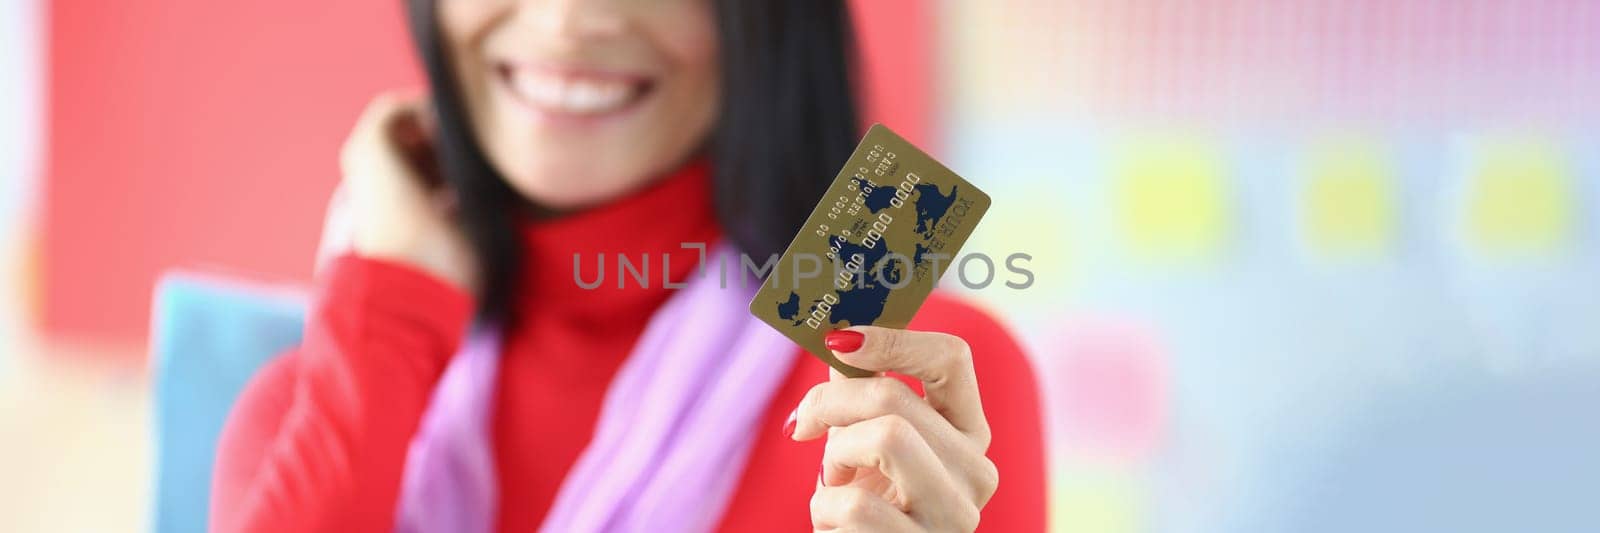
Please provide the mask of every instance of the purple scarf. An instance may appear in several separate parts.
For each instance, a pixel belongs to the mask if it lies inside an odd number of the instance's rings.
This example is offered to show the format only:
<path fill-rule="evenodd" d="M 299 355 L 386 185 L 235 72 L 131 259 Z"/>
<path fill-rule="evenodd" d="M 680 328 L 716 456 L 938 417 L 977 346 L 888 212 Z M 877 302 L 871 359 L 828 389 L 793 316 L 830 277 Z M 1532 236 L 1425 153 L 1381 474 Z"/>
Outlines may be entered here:
<path fill-rule="evenodd" d="M 550 532 L 699 532 L 714 529 L 731 497 L 753 443 L 754 427 L 793 361 L 794 343 L 744 311 L 760 281 L 720 283 L 724 276 L 706 274 L 712 266 L 739 265 L 736 254 L 724 246 L 712 251 L 698 278 L 676 293 L 658 310 L 608 388 L 592 440 L 567 475 L 540 531 Z M 448 365 L 410 445 L 397 512 L 396 530 L 409 533 L 453 532 L 486 533 L 493 529 L 499 505 L 494 455 L 488 432 L 499 360 L 499 330 L 492 327 L 475 329 Z M 504 502 L 515 510 L 521 502 Z"/>

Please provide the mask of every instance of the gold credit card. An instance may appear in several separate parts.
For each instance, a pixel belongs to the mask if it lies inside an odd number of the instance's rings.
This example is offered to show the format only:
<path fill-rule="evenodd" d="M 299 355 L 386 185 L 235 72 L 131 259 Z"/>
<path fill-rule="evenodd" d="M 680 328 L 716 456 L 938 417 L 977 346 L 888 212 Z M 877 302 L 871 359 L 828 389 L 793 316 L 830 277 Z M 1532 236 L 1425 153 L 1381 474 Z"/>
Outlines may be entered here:
<path fill-rule="evenodd" d="M 940 275 L 954 267 L 956 256 L 991 203 L 989 196 L 883 125 L 871 127 L 788 248 L 779 259 L 751 303 L 751 312 L 845 375 L 859 378 L 872 373 L 840 363 L 824 345 L 824 336 L 831 330 L 858 325 L 904 328 L 933 289 Z"/>

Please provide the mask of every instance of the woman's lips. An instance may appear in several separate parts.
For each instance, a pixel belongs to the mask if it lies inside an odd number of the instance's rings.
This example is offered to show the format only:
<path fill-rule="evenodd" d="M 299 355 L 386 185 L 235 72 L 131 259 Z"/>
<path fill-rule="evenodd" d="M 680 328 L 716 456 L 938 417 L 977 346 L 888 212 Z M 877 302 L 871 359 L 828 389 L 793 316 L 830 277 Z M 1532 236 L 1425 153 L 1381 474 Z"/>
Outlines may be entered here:
<path fill-rule="evenodd" d="M 500 81 L 516 100 L 543 113 L 556 116 L 589 117 L 619 112 L 640 101 L 652 86 L 649 79 L 639 76 L 502 63 L 497 68 Z"/>

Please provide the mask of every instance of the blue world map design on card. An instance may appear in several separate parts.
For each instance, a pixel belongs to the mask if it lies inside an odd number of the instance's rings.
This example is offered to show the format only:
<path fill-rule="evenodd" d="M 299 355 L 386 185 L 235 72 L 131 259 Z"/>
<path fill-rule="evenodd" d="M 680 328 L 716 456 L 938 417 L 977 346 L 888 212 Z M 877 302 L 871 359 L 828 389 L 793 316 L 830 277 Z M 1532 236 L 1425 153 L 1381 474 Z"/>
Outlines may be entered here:
<path fill-rule="evenodd" d="M 828 312 L 830 326 L 870 325 L 879 319 L 893 286 L 899 286 L 905 274 L 895 261 L 884 261 L 889 252 L 886 243 L 887 239 L 876 241 L 871 247 L 850 242 L 842 236 L 830 236 L 830 243 L 837 251 L 840 258 L 861 257 L 860 264 L 869 266 L 872 270 L 861 272 L 853 278 L 857 281 L 848 288 L 834 291 L 839 300 Z M 916 213 L 916 233 L 922 237 L 920 242 L 914 243 L 914 254 L 907 255 L 914 264 L 924 264 L 924 258 L 939 222 L 957 199 L 957 186 L 953 186 L 948 194 L 942 193 L 935 184 L 916 185 L 916 197 L 911 203 Z M 805 317 L 816 311 L 821 299 L 813 300 L 803 313 L 800 307 L 801 297 L 792 290 L 785 299 L 776 303 L 778 316 L 786 320 L 793 320 L 795 325 L 801 324 Z M 876 187 L 866 180 L 852 177 L 863 191 L 872 191 L 865 195 L 864 205 L 874 213 L 890 207 L 895 190 L 887 187 Z"/>

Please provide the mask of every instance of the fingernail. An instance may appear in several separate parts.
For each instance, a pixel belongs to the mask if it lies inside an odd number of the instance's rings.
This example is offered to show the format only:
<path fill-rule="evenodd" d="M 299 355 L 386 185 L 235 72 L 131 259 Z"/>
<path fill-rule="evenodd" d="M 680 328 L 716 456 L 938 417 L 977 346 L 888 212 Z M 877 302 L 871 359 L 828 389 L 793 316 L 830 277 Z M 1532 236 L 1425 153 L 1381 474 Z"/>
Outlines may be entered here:
<path fill-rule="evenodd" d="M 792 438 L 796 426 L 797 416 L 797 410 L 792 410 L 782 428 L 783 435 L 787 438 Z"/>
<path fill-rule="evenodd" d="M 835 330 L 827 334 L 824 339 L 826 347 L 831 350 L 842 353 L 854 352 L 860 348 L 864 342 L 864 334 L 857 331 L 847 330 Z"/>
<path fill-rule="evenodd" d="M 824 478 L 823 471 L 823 467 L 819 464 L 818 470 L 817 481 L 818 485 L 826 487 L 827 486 Z"/>

